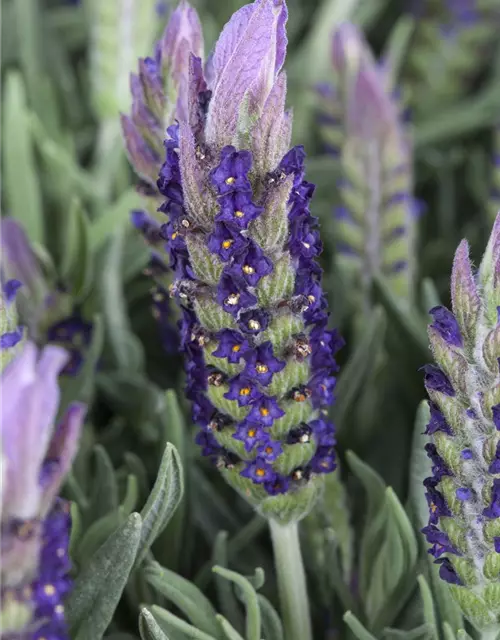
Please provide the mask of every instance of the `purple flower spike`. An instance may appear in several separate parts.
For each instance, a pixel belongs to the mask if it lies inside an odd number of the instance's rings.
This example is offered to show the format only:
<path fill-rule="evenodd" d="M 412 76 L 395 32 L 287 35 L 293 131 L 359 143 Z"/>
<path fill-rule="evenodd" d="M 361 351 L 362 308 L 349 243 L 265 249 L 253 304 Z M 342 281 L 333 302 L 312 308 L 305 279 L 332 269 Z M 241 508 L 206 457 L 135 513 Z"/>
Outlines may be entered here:
<path fill-rule="evenodd" d="M 486 602 L 488 592 L 497 579 L 495 570 L 491 570 L 500 546 L 496 535 L 500 513 L 500 417 L 499 404 L 494 404 L 498 395 L 498 360 L 500 356 L 495 275 L 500 261 L 500 215 L 493 230 L 478 273 L 474 273 L 469 259 L 467 243 L 463 241 L 456 251 L 451 282 L 453 314 L 442 306 L 432 308 L 433 323 L 430 327 L 429 336 L 436 364 L 424 366 L 426 387 L 432 399 L 429 403 L 430 417 L 425 433 L 433 440 L 424 446 L 431 461 L 432 476 L 424 480 L 429 511 L 429 523 L 423 530 L 430 545 L 429 552 L 437 558 L 441 578 L 455 586 L 451 592 L 473 625 L 497 624 L 497 616 L 486 607 L 468 608 L 472 602 Z"/>
<path fill-rule="evenodd" d="M 287 9 L 284 0 L 258 0 L 236 12 L 224 29 L 205 67 L 196 55 L 190 57 L 186 94 L 187 114 L 178 113 L 178 124 L 168 127 L 163 164 L 157 184 L 165 200 L 158 209 L 169 218 L 161 228 L 174 274 L 173 294 L 182 303 L 181 344 L 186 360 L 186 395 L 193 403 L 193 416 L 204 434 L 197 439 L 206 454 L 215 458 L 227 481 L 255 504 L 266 500 L 266 515 L 284 524 L 304 518 L 323 485 L 322 474 L 335 469 L 334 426 L 317 419 L 332 401 L 337 367 L 334 356 L 342 341 L 328 327 L 327 301 L 321 285 L 322 271 L 315 259 L 321 250 L 317 220 L 311 215 L 309 207 L 315 186 L 305 180 L 305 148 L 290 146 L 292 116 L 286 109 L 286 77 L 282 69 L 285 54 Z M 269 499 L 290 491 L 290 507 L 282 508 L 283 501 Z"/>

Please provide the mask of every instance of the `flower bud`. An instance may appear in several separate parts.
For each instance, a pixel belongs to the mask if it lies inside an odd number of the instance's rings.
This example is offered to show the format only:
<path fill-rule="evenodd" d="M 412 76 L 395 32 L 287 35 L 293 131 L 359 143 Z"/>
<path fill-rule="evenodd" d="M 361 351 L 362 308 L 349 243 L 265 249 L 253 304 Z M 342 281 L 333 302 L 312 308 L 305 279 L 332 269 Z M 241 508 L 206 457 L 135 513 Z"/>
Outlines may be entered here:
<path fill-rule="evenodd" d="M 314 186 L 304 180 L 304 149 L 298 146 L 288 151 L 290 119 L 284 110 L 286 85 L 279 71 L 284 59 L 286 7 L 281 0 L 260 0 L 237 11 L 221 33 L 204 80 L 199 63 L 188 87 L 188 114 L 197 112 L 199 120 L 186 119 L 168 129 L 165 160 L 157 185 L 166 199 L 161 209 L 169 216 L 165 235 L 175 280 L 172 291 L 182 308 L 181 344 L 186 357 L 187 397 L 192 401 L 194 418 L 201 428 L 197 438 L 204 454 L 212 458 L 228 482 L 265 516 L 285 523 L 299 520 L 309 512 L 322 486 L 322 475 L 335 469 L 334 428 L 326 416 L 325 407 L 332 402 L 337 367 L 333 356 L 342 343 L 336 332 L 327 329 L 326 299 L 321 288 L 321 270 L 315 261 L 321 249 L 316 219 L 308 211 Z M 213 93 L 211 99 L 204 89 L 205 83 Z"/>
<path fill-rule="evenodd" d="M 338 248 L 342 265 L 354 271 L 359 282 L 363 306 L 370 306 L 371 283 L 375 275 L 382 274 L 395 295 L 401 300 L 408 302 L 412 295 L 415 254 L 414 247 L 416 201 L 413 196 L 413 177 L 410 140 L 401 107 L 396 99 L 387 67 L 375 61 L 362 33 L 353 24 L 345 23 L 338 27 L 332 36 L 332 59 L 336 80 L 334 90 L 323 86 L 319 91 L 322 111 L 321 126 L 328 149 L 333 151 L 340 161 L 342 176 L 338 184 L 342 201 L 336 212 Z"/>
<path fill-rule="evenodd" d="M 498 586 L 500 575 L 500 414 L 500 349 L 498 313 L 490 313 L 491 299 L 495 294 L 495 275 L 500 267 L 500 215 L 496 221 L 478 274 L 473 273 L 468 254 L 467 242 L 463 241 L 457 249 L 452 272 L 452 312 L 442 307 L 431 308 L 433 322 L 428 329 L 436 365 L 424 366 L 426 387 L 430 397 L 430 419 L 426 431 L 433 441 L 425 446 L 432 463 L 432 476 L 424 481 L 430 513 L 429 524 L 422 530 L 430 545 L 429 552 L 440 566 L 440 577 L 450 584 L 451 592 L 470 621 L 479 628 L 487 629 L 499 624 L 500 604 Z"/>

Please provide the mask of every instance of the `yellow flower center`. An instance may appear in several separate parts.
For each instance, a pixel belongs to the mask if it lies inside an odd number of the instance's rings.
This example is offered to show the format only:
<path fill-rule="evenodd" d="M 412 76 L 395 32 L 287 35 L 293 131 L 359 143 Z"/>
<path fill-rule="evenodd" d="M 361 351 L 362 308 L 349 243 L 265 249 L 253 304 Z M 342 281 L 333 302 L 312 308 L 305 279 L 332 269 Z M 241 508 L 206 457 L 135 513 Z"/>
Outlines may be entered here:
<path fill-rule="evenodd" d="M 269 409 L 262 407 L 259 411 L 261 416 L 265 417 L 269 415 Z"/>
<path fill-rule="evenodd" d="M 254 268 L 249 265 L 244 265 L 242 268 L 242 269 L 244 273 L 249 275 L 254 273 Z"/>
<path fill-rule="evenodd" d="M 268 371 L 269 370 L 267 365 L 261 363 L 257 363 L 255 369 L 256 367 L 256 371 L 261 374 L 267 373 Z"/>
<path fill-rule="evenodd" d="M 257 468 L 255 472 L 255 474 L 259 477 L 263 477 L 265 474 L 265 470 L 261 468 Z"/>
<path fill-rule="evenodd" d="M 237 344 L 233 346 L 232 349 L 233 352 L 239 352 L 241 348 L 241 346 Z"/>
<path fill-rule="evenodd" d="M 222 242 L 222 248 L 226 249 L 230 248 L 233 243 L 233 240 L 229 239 Z"/>
<path fill-rule="evenodd" d="M 226 184 L 228 185 L 232 185 L 235 181 L 235 177 L 228 177 L 225 181 Z"/>
<path fill-rule="evenodd" d="M 249 387 L 244 387 L 240 389 L 239 394 L 242 396 L 247 396 L 249 395 L 251 390 L 250 389 Z"/>
<path fill-rule="evenodd" d="M 240 296 L 239 294 L 235 294 L 233 293 L 228 296 L 225 301 L 225 304 L 233 306 L 237 304 Z"/>
<path fill-rule="evenodd" d="M 234 212 L 234 216 L 238 218 L 240 218 L 244 217 L 244 212 L 238 210 Z"/>
<path fill-rule="evenodd" d="M 256 320 L 252 319 L 248 322 L 248 326 L 251 330 L 256 331 L 260 329 L 260 323 Z"/>

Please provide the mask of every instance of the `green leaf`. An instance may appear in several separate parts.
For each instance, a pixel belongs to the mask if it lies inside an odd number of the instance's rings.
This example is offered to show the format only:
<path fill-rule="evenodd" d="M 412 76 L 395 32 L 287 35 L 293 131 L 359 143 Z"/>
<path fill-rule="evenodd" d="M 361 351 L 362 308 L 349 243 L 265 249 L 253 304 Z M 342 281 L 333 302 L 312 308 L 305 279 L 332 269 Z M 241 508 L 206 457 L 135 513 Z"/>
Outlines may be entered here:
<path fill-rule="evenodd" d="M 411 44 L 414 31 L 416 26 L 414 18 L 409 15 L 402 15 L 398 20 L 395 26 L 392 28 L 386 49 L 383 55 L 383 59 L 388 60 L 388 68 L 390 69 L 391 79 L 389 85 L 392 89 L 396 87 L 401 71 L 407 57 L 410 44 Z"/>
<path fill-rule="evenodd" d="M 424 479 L 430 475 L 431 469 L 431 463 L 424 448 L 429 440 L 424 434 L 425 429 L 430 417 L 429 407 L 426 401 L 422 401 L 419 406 L 417 411 L 413 435 L 411 459 L 410 464 L 410 481 L 409 494 L 412 507 L 417 519 L 417 525 L 420 529 L 427 525 L 429 514 L 429 510 L 425 496 L 425 490 L 423 484 Z"/>
<path fill-rule="evenodd" d="M 216 613 L 209 600 L 192 583 L 171 571 L 162 567 L 158 563 L 154 562 L 147 565 L 143 571 L 145 579 L 161 594 L 167 598 L 186 615 L 195 627 L 220 639 L 219 629 L 215 619 Z"/>
<path fill-rule="evenodd" d="M 349 611 L 344 614 L 343 619 L 353 633 L 355 637 L 361 640 L 377 640 L 377 638 L 370 633 L 352 613 Z"/>
<path fill-rule="evenodd" d="M 456 640 L 456 637 L 453 631 L 451 626 L 446 622 L 444 622 L 443 625 L 443 632 L 444 640 Z"/>
<path fill-rule="evenodd" d="M 411 630 L 407 630 L 389 629 L 391 628 L 384 629 L 383 636 L 384 640 L 432 640 L 433 636 L 431 635 L 432 631 L 426 623 L 420 626 Z"/>
<path fill-rule="evenodd" d="M 92 522 L 107 514 L 111 511 L 117 509 L 119 501 L 118 487 L 113 466 L 110 458 L 103 446 L 98 444 L 93 448 L 93 463 L 94 465 L 92 477 L 92 488 L 89 500 L 89 521 Z"/>
<path fill-rule="evenodd" d="M 386 490 L 386 497 L 389 508 L 389 513 L 393 515 L 396 520 L 399 529 L 399 533 L 405 549 L 405 563 L 407 571 L 413 571 L 415 565 L 417 561 L 418 553 L 418 546 L 414 531 L 406 513 L 394 492 L 389 486 Z"/>
<path fill-rule="evenodd" d="M 165 623 L 169 626 L 182 632 L 191 640 L 217 640 L 218 635 L 215 637 L 204 632 L 184 621 L 168 611 L 154 604 L 151 608 L 151 612 L 156 619 L 160 621 L 160 623 Z"/>
<path fill-rule="evenodd" d="M 141 610 L 139 618 L 139 630 L 142 640 L 169 640 L 167 635 L 162 630 L 152 615 L 144 606 Z"/>
<path fill-rule="evenodd" d="M 284 640 L 284 634 L 282 622 L 277 612 L 268 600 L 260 594 L 257 595 L 262 618 L 263 633 L 266 640 Z"/>
<path fill-rule="evenodd" d="M 217 619 L 222 629 L 227 640 L 245 640 L 234 628 L 222 615 L 217 615 Z"/>
<path fill-rule="evenodd" d="M 243 624 L 243 618 L 242 618 L 239 605 L 230 582 L 216 573 L 214 576 L 215 585 L 217 592 L 219 605 L 223 615 L 235 628 L 242 628 Z M 218 565 L 226 568 L 228 564 L 227 532 L 222 531 L 217 534 L 212 555 L 212 565 Z"/>
<path fill-rule="evenodd" d="M 94 220 L 91 225 L 89 232 L 89 237 L 91 246 L 94 251 L 101 247 L 105 241 L 109 239 L 116 230 L 123 228 L 127 228 L 130 224 L 130 215 L 133 209 L 143 208 L 144 202 L 135 188 L 131 187 L 121 195 L 119 199 L 105 212 Z"/>
<path fill-rule="evenodd" d="M 171 444 L 167 444 L 161 461 L 156 480 L 150 495 L 141 513 L 143 523 L 140 547 L 137 557 L 136 566 L 141 563 L 153 543 L 168 524 L 183 495 L 183 470 L 177 450 Z"/>
<path fill-rule="evenodd" d="M 233 582 L 240 587 L 246 607 L 246 640 L 260 640 L 261 636 L 261 623 L 260 610 L 256 592 L 251 583 L 244 577 L 237 573 L 221 567 L 215 566 L 213 572 Z"/>
<path fill-rule="evenodd" d="M 383 308 L 377 307 L 374 311 L 370 322 L 367 326 L 357 347 L 339 376 L 336 388 L 337 401 L 334 410 L 335 422 L 340 425 L 347 424 L 346 417 L 359 400 L 360 393 L 370 371 L 369 363 L 376 362 L 376 354 L 383 344 L 386 325 L 385 314 Z"/>
<path fill-rule="evenodd" d="M 10 215 L 19 221 L 23 226 L 30 240 L 43 245 L 44 241 L 44 230 L 42 198 L 33 149 L 29 123 L 29 115 L 26 104 L 26 95 L 22 77 L 18 72 L 11 71 L 6 75 L 3 105 L 3 187 L 6 209 Z"/>
<path fill-rule="evenodd" d="M 100 640 L 109 624 L 126 584 L 136 556 L 141 536 L 142 519 L 138 513 L 133 513 L 123 525 L 99 548 L 79 575 L 75 581 L 73 589 L 67 601 L 66 616 L 72 636 L 77 640 Z"/>
<path fill-rule="evenodd" d="M 76 300 L 83 300 L 88 293 L 92 284 L 94 273 L 94 262 L 89 239 L 89 220 L 78 197 L 74 197 L 72 201 L 65 219 L 61 240 L 61 251 L 60 274 Z"/>
<path fill-rule="evenodd" d="M 118 369 L 129 371 L 137 371 L 143 368 L 143 350 L 138 338 L 132 333 L 126 307 L 122 277 L 123 249 L 124 237 L 123 232 L 119 231 L 114 234 L 105 250 L 102 262 L 102 272 L 100 280 L 100 301 L 102 306 L 106 328 L 106 333 Z"/>
<path fill-rule="evenodd" d="M 431 278 L 425 278 L 422 283 L 422 296 L 423 308 L 427 311 L 434 307 L 442 304 L 437 288 L 434 282 Z"/>
<path fill-rule="evenodd" d="M 433 640 L 439 640 L 439 634 L 433 600 L 431 591 L 428 584 L 423 575 L 419 575 L 417 579 L 418 581 L 423 607 L 424 619 L 429 626 L 431 631 L 431 636 Z"/>

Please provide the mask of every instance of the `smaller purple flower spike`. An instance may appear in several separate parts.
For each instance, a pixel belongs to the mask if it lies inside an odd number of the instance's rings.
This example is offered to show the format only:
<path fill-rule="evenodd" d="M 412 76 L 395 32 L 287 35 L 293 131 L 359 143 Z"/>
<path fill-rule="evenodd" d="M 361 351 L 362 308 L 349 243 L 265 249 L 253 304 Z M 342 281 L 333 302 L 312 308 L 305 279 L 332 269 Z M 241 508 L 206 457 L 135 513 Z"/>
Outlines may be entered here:
<path fill-rule="evenodd" d="M 70 525 L 69 504 L 57 497 L 63 481 L 70 468 L 76 453 L 85 413 L 84 405 L 71 404 L 59 425 L 55 424 L 60 398 L 58 378 L 68 358 L 64 350 L 54 346 L 48 346 L 40 351 L 32 342 L 28 342 L 3 371 L 0 380 L 0 389 L 2 396 L 0 423 L 4 477 L 1 500 L 1 526 L 2 530 L 1 569 L 2 588 L 1 601 L 3 632 L 10 638 L 30 637 L 67 638 L 63 601 L 71 587 L 69 572 L 71 568 L 68 551 Z M 8 612 L 14 604 L 20 616 L 9 617 Z M 24 437 L 18 438 L 21 430 Z"/>
<path fill-rule="evenodd" d="M 467 242 L 462 241 L 456 251 L 451 280 L 452 313 L 443 307 L 434 307 L 429 313 L 434 317 L 428 333 L 436 365 L 424 366 L 426 387 L 431 399 L 429 403 L 429 420 L 425 433 L 433 440 L 424 447 L 430 459 L 432 476 L 424 480 L 429 511 L 429 524 L 423 530 L 430 545 L 429 551 L 440 565 L 439 575 L 451 585 L 451 592 L 467 617 L 475 627 L 482 629 L 497 627 L 500 621 L 497 609 L 491 607 L 489 596 L 497 587 L 498 575 L 496 568 L 499 546 L 495 540 L 500 521 L 500 444 L 498 434 L 500 423 L 497 400 L 500 347 L 497 306 L 499 286 L 497 275 L 500 265 L 500 216 L 494 226 L 478 273 L 474 272 L 468 254 Z"/>

